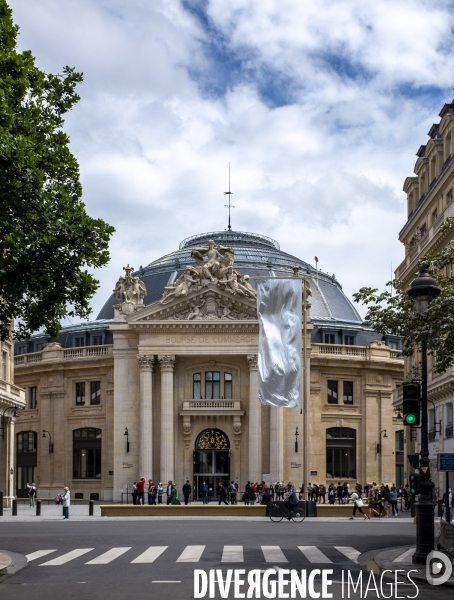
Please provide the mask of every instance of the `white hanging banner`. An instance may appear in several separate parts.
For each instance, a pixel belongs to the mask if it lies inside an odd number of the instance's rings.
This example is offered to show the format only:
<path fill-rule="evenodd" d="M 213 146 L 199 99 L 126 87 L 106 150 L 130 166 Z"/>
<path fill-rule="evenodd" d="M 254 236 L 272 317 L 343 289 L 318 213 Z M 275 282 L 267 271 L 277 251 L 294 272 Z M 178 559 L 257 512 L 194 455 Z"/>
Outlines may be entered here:
<path fill-rule="evenodd" d="M 271 278 L 257 281 L 257 309 L 260 329 L 259 330 L 258 368 L 259 380 L 259 399 L 262 404 L 279 407 L 296 408 L 301 408 L 302 388 L 302 280 L 298 278 L 286 279 Z"/>

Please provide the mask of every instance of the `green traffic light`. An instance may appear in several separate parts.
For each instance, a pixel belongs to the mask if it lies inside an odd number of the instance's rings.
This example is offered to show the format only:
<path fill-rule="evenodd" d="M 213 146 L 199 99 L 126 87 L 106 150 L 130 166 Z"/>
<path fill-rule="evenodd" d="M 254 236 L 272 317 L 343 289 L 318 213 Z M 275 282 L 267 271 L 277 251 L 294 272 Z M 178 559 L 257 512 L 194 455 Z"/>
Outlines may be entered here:
<path fill-rule="evenodd" d="M 416 415 L 412 414 L 407 414 L 405 418 L 406 423 L 411 425 L 415 423 L 416 421 Z"/>

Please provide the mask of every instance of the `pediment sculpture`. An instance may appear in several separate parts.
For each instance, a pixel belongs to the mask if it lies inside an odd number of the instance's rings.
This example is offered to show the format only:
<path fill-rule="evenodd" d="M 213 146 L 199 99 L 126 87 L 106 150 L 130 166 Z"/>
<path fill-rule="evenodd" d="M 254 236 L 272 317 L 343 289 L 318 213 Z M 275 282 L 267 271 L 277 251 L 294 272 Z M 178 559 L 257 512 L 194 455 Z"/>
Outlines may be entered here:
<path fill-rule="evenodd" d="M 139 279 L 139 277 L 131 275 L 133 268 L 128 265 L 124 267 L 125 275 L 120 277 L 113 291 L 114 295 L 118 302 L 117 308 L 120 308 L 124 313 L 128 313 L 132 312 L 139 307 L 143 307 L 143 298 L 147 295 L 147 291 L 144 282 Z"/>
<path fill-rule="evenodd" d="M 166 304 L 174 299 L 188 296 L 191 292 L 200 290 L 209 285 L 210 283 L 233 296 L 239 296 L 256 299 L 256 291 L 250 283 L 248 274 L 243 276 L 233 268 L 234 256 L 234 250 L 229 247 L 217 246 L 213 240 L 209 240 L 207 248 L 193 248 L 190 255 L 195 261 L 197 266 L 186 265 L 184 272 L 174 283 L 167 285 L 160 303 Z"/>

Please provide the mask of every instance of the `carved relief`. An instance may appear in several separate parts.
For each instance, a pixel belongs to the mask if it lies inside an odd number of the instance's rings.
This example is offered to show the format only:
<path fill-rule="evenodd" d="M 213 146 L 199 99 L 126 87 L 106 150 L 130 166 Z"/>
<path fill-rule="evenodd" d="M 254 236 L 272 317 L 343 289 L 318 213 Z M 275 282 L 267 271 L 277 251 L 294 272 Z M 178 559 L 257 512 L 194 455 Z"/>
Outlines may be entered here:
<path fill-rule="evenodd" d="M 240 273 L 233 268 L 234 256 L 234 249 L 227 247 L 217 246 L 214 241 L 210 240 L 207 248 L 194 248 L 191 252 L 191 256 L 198 266 L 187 265 L 183 274 L 173 283 L 166 286 L 165 291 L 160 303 L 166 304 L 175 298 L 187 297 L 189 293 L 202 289 L 211 282 L 221 289 L 234 296 L 240 296 L 256 299 L 256 292 L 249 282 L 249 275 L 242 277 Z M 208 314 L 217 314 L 217 310 L 211 311 L 208 305 Z"/>
<path fill-rule="evenodd" d="M 137 358 L 138 362 L 139 370 L 148 370 L 152 372 L 153 372 L 153 370 L 154 356 L 150 355 L 138 355 Z"/>
<path fill-rule="evenodd" d="M 160 364 L 161 370 L 162 371 L 173 371 L 174 369 L 175 362 L 176 358 L 175 355 L 158 355 L 158 360 Z"/>
<path fill-rule="evenodd" d="M 147 291 L 144 282 L 137 277 L 133 277 L 131 274 L 134 269 L 128 265 L 124 269 L 125 273 L 125 277 L 121 276 L 116 284 L 115 289 L 113 290 L 115 297 L 119 304 L 115 306 L 120 309 L 124 313 L 129 313 L 135 308 L 133 307 L 143 306 L 143 298 L 147 295 Z"/>
<path fill-rule="evenodd" d="M 200 297 L 184 302 L 172 307 L 169 311 L 164 313 L 161 311 L 151 317 L 168 320 L 188 320 L 192 321 L 209 320 L 256 320 L 255 308 L 240 304 L 234 300 L 230 301 L 222 295 L 212 291 L 208 291 Z"/>
<path fill-rule="evenodd" d="M 254 371 L 258 369 L 257 363 L 258 361 L 258 355 L 256 354 L 252 354 L 254 355 L 247 355 L 247 360 L 249 368 L 250 371 Z"/>

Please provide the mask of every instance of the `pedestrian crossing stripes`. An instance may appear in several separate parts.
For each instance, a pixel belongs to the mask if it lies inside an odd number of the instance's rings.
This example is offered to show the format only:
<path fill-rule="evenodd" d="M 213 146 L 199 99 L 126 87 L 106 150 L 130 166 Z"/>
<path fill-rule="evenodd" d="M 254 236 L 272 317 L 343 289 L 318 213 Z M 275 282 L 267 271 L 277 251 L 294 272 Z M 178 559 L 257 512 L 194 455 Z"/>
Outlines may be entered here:
<path fill-rule="evenodd" d="M 176 563 L 197 563 L 204 561 L 227 563 L 245 563 L 244 547 L 240 545 L 226 545 L 214 552 L 207 552 L 206 545 L 189 545 L 177 554 L 167 546 L 151 546 L 134 557 L 134 547 L 113 547 L 102 553 L 94 556 L 96 548 L 83 548 L 75 549 L 40 563 L 40 567 L 62 566 L 89 553 L 94 553 L 85 564 L 90 565 L 107 565 L 124 556 L 130 564 L 150 564 L 156 561 L 169 558 Z M 316 546 L 298 546 L 283 549 L 279 546 L 268 545 L 257 547 L 247 547 L 248 552 L 255 552 L 255 558 L 272 565 L 297 562 L 303 565 L 307 563 L 316 564 L 331 564 L 345 560 L 357 563 L 360 552 L 349 546 L 335 546 L 321 549 Z M 36 564 L 41 559 L 48 555 L 57 553 L 58 549 L 47 549 L 32 552 L 26 555 L 28 562 Z M 247 562 L 251 562 L 252 553 Z M 298 549 L 300 553 L 298 558 Z M 398 562 L 399 558 L 394 561 Z"/>

